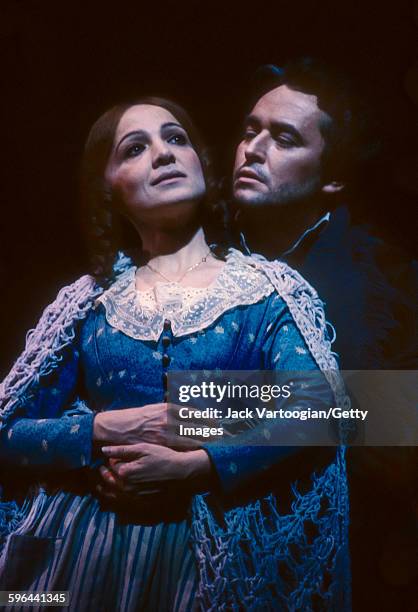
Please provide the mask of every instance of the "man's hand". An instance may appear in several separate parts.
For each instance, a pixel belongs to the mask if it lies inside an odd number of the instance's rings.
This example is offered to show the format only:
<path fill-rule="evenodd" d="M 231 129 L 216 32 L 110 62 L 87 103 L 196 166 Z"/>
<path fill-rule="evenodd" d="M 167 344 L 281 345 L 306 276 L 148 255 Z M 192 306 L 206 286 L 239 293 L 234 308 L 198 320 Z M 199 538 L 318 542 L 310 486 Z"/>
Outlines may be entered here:
<path fill-rule="evenodd" d="M 188 438 L 175 435 L 176 413 L 172 404 L 162 403 L 156 403 L 133 408 L 101 412 L 96 415 L 93 422 L 93 440 L 96 445 L 132 445 L 142 442 L 158 445 L 169 446 L 186 450 L 199 448 L 200 443 Z M 172 422 L 169 429 L 167 425 L 167 410 L 171 405 Z"/>
<path fill-rule="evenodd" d="M 145 443 L 139 443 L 134 445 L 124 446 L 104 447 L 102 450 L 104 455 L 108 457 L 109 461 L 108 467 L 103 466 L 100 471 L 105 486 L 101 492 L 114 493 L 116 497 L 117 492 L 132 494 L 147 494 L 159 492 L 167 485 L 176 481 L 185 483 L 194 482 L 196 490 L 204 490 L 206 485 L 210 478 L 212 469 L 208 455 L 204 450 L 198 450 L 186 452 L 179 452 L 163 446 Z"/>
<path fill-rule="evenodd" d="M 167 403 L 157 403 L 138 407 L 119 410 L 108 411 L 99 413 L 95 416 L 93 424 L 93 439 L 96 444 L 134 444 L 141 441 L 165 445 L 167 441 Z"/>

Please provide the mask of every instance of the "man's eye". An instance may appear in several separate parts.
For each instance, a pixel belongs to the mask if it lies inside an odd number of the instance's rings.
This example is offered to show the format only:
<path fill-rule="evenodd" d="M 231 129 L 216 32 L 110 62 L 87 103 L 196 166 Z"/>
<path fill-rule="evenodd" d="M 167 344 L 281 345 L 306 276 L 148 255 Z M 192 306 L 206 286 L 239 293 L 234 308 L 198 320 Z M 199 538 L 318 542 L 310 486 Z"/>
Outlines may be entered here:
<path fill-rule="evenodd" d="M 172 134 L 168 139 L 168 143 L 182 146 L 188 143 L 186 136 L 182 134 Z"/>
<path fill-rule="evenodd" d="M 248 141 L 249 140 L 253 139 L 257 134 L 257 132 L 253 129 L 251 129 L 247 128 L 244 133 L 244 135 L 243 139 Z"/>
<path fill-rule="evenodd" d="M 139 155 L 144 151 L 145 147 L 143 144 L 136 143 L 131 145 L 126 149 L 125 156 L 129 158 L 138 156 Z"/>
<path fill-rule="evenodd" d="M 279 134 L 275 139 L 276 141 L 281 147 L 286 148 L 290 148 L 296 146 L 296 142 L 289 136 L 283 134 Z"/>

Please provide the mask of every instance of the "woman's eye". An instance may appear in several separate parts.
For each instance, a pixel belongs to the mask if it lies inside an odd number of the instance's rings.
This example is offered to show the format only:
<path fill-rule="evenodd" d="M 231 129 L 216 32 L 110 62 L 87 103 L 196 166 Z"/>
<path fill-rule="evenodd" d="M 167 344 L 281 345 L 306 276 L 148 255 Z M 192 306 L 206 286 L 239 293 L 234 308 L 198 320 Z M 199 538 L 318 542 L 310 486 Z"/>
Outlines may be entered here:
<path fill-rule="evenodd" d="M 131 145 L 127 148 L 125 153 L 126 157 L 135 157 L 139 155 L 144 151 L 145 147 L 143 144 L 136 143 Z"/>
<path fill-rule="evenodd" d="M 187 144 L 187 139 L 185 135 L 181 134 L 172 134 L 168 139 L 169 144 L 182 145 L 180 146 Z"/>

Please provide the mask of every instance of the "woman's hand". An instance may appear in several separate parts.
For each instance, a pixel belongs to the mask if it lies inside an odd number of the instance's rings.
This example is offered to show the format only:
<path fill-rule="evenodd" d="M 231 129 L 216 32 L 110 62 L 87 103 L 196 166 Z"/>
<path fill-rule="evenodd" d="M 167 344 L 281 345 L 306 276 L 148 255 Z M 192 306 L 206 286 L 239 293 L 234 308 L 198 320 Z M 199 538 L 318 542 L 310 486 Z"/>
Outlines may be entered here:
<path fill-rule="evenodd" d="M 99 496 L 105 499 L 127 503 L 131 500 L 139 498 L 145 502 L 150 501 L 161 500 L 166 493 L 164 488 L 156 486 L 151 486 L 137 487 L 128 493 L 124 491 L 123 481 L 116 477 L 112 471 L 108 466 L 102 465 L 98 471 L 102 479 L 101 483 L 96 486 L 96 490 Z"/>
<path fill-rule="evenodd" d="M 212 470 L 208 454 L 203 450 L 197 450 L 186 452 L 181 452 L 159 445 L 144 443 L 133 444 L 135 445 L 106 447 L 102 449 L 103 453 L 109 460 L 108 467 L 104 466 L 99 470 L 106 488 L 101 490 L 116 494 L 120 492 L 131 494 L 146 494 L 160 491 L 164 486 L 176 481 L 187 483 L 193 482 L 196 490 L 205 490 L 205 485 L 209 482 Z"/>

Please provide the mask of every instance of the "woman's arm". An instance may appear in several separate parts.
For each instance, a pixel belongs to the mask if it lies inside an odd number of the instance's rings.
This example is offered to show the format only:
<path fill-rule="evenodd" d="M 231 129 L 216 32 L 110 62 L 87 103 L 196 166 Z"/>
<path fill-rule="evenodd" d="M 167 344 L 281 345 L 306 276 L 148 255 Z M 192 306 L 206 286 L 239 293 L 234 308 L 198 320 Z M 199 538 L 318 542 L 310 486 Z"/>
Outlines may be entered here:
<path fill-rule="evenodd" d="M 22 394 L 15 416 L 7 421 L 0 434 L 0 459 L 4 465 L 17 465 L 35 469 L 41 467 L 50 471 L 73 469 L 87 465 L 91 462 L 93 423 L 94 414 L 83 404 L 75 403 L 79 378 L 79 356 L 76 338 L 72 344 L 64 349 L 57 367 L 49 374 L 41 378 L 28 393 Z"/>

